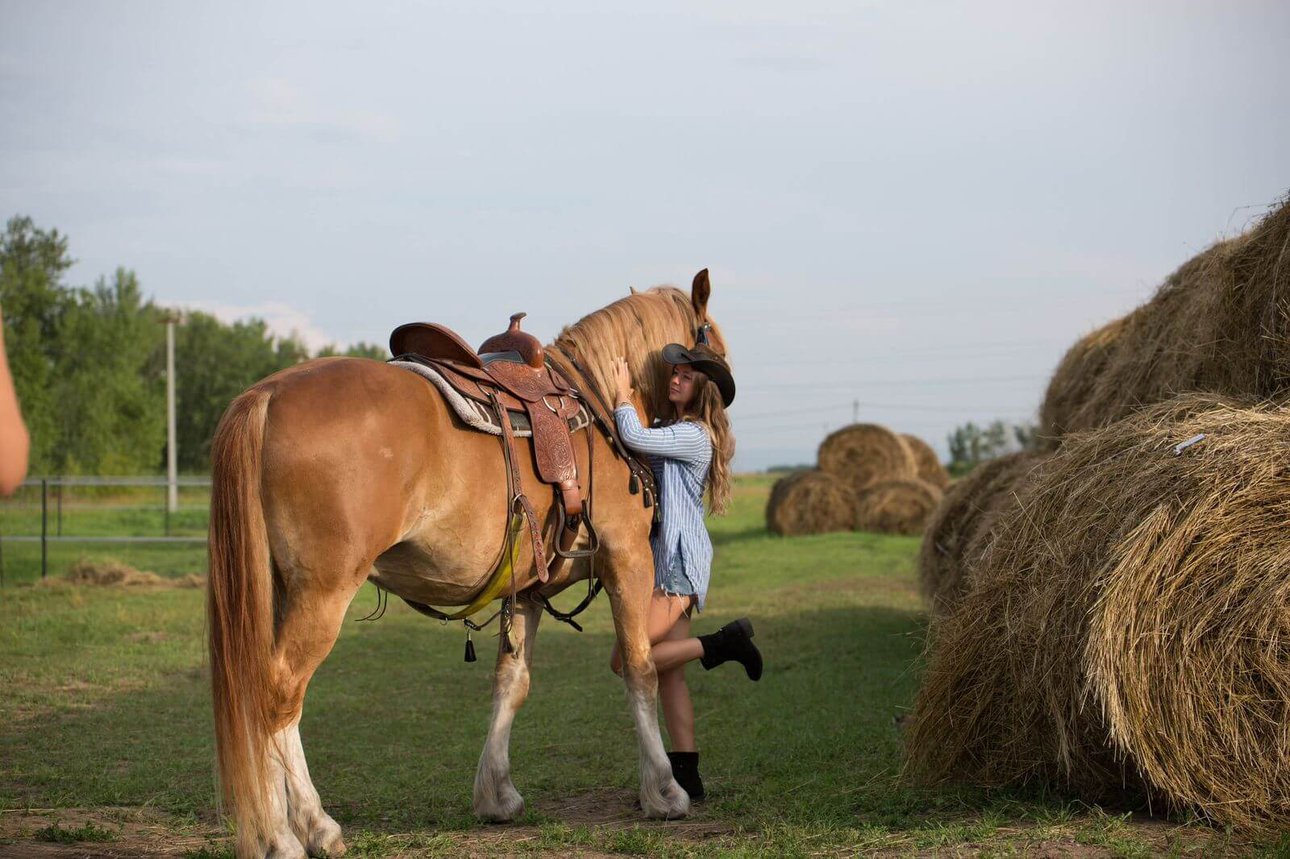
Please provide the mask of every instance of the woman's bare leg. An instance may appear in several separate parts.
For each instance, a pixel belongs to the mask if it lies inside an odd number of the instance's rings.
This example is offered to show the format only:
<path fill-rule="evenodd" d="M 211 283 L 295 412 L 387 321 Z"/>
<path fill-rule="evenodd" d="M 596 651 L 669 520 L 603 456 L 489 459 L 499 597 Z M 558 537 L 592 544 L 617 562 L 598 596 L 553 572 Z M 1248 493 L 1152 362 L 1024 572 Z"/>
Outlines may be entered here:
<path fill-rule="evenodd" d="M 693 707 L 684 672 L 684 661 L 669 668 L 658 668 L 659 690 L 665 721 L 672 750 L 678 752 L 697 752 L 695 735 Z M 684 643 L 690 636 L 690 619 L 682 613 L 664 639 L 653 650 L 656 660 L 661 649 L 670 649 L 671 645 Z"/>

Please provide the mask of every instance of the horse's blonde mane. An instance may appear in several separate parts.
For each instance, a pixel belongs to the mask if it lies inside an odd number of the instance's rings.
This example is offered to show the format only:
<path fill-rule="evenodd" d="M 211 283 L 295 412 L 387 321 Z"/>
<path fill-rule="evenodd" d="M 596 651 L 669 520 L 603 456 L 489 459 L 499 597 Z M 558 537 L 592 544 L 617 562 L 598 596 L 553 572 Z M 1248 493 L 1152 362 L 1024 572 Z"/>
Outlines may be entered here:
<path fill-rule="evenodd" d="M 618 355 L 626 358 L 638 392 L 642 397 L 651 420 L 667 400 L 665 392 L 671 369 L 662 361 L 660 352 L 664 345 L 674 342 L 692 346 L 698 319 L 689 296 L 675 287 L 660 286 L 626 296 L 564 328 L 550 347 L 563 357 L 576 359 L 611 406 L 615 393 L 612 377 L 612 362 Z"/>

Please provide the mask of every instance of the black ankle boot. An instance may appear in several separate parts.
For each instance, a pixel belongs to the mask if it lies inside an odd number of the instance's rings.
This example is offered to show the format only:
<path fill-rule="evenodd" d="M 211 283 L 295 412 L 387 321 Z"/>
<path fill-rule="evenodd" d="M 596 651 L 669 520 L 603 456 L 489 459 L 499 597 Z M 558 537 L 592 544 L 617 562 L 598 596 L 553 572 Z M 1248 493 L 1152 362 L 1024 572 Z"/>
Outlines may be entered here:
<path fill-rule="evenodd" d="M 744 665 L 748 678 L 754 681 L 759 680 L 762 674 L 763 666 L 762 657 L 757 647 L 751 640 L 754 634 L 752 624 L 748 618 L 741 618 L 724 626 L 714 633 L 698 636 L 703 648 L 703 655 L 700 660 L 703 667 L 709 670 L 727 661 L 736 661 Z"/>
<path fill-rule="evenodd" d="M 668 757 L 671 763 L 673 776 L 678 783 L 689 795 L 691 802 L 699 802 L 705 798 L 705 791 L 698 769 L 698 752 L 668 752 Z"/>

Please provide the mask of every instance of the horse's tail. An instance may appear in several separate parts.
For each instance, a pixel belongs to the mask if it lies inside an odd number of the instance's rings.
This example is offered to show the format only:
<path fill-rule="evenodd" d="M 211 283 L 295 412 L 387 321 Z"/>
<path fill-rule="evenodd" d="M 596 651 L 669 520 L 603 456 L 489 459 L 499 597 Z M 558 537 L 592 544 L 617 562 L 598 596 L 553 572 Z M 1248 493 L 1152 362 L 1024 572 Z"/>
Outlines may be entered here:
<path fill-rule="evenodd" d="M 239 855 L 252 853 L 268 832 L 268 756 L 278 708 L 273 666 L 274 618 L 271 560 L 261 495 L 262 455 L 269 391 L 255 387 L 235 399 L 222 418 L 212 442 L 212 481 L 209 534 L 208 635 L 218 770 L 225 807 L 237 822 Z"/>

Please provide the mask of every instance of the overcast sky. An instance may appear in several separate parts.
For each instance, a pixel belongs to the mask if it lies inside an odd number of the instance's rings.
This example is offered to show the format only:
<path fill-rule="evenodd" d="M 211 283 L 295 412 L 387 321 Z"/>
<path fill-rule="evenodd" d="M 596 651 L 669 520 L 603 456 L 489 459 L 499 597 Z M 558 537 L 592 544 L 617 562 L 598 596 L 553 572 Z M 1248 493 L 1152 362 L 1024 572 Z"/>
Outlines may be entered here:
<path fill-rule="evenodd" d="M 923 436 L 944 451 L 946 432 L 964 421 L 1032 419 L 1049 373 L 1073 339 L 1141 302 L 1172 269 L 1219 237 L 1239 232 L 1290 188 L 1290 4 L 1282 2 L 968 2 L 490 3 L 0 3 L 0 217 L 25 214 L 70 236 L 76 285 L 128 266 L 158 302 L 212 310 L 227 318 L 256 314 L 312 343 L 384 342 L 392 327 L 411 318 L 446 322 L 475 343 L 502 328 L 510 312 L 528 310 L 527 326 L 542 338 L 636 286 L 688 282 L 698 268 L 712 269 L 712 312 L 727 334 L 740 391 L 732 413 L 742 469 L 813 460 L 819 440 L 853 415 Z"/>

